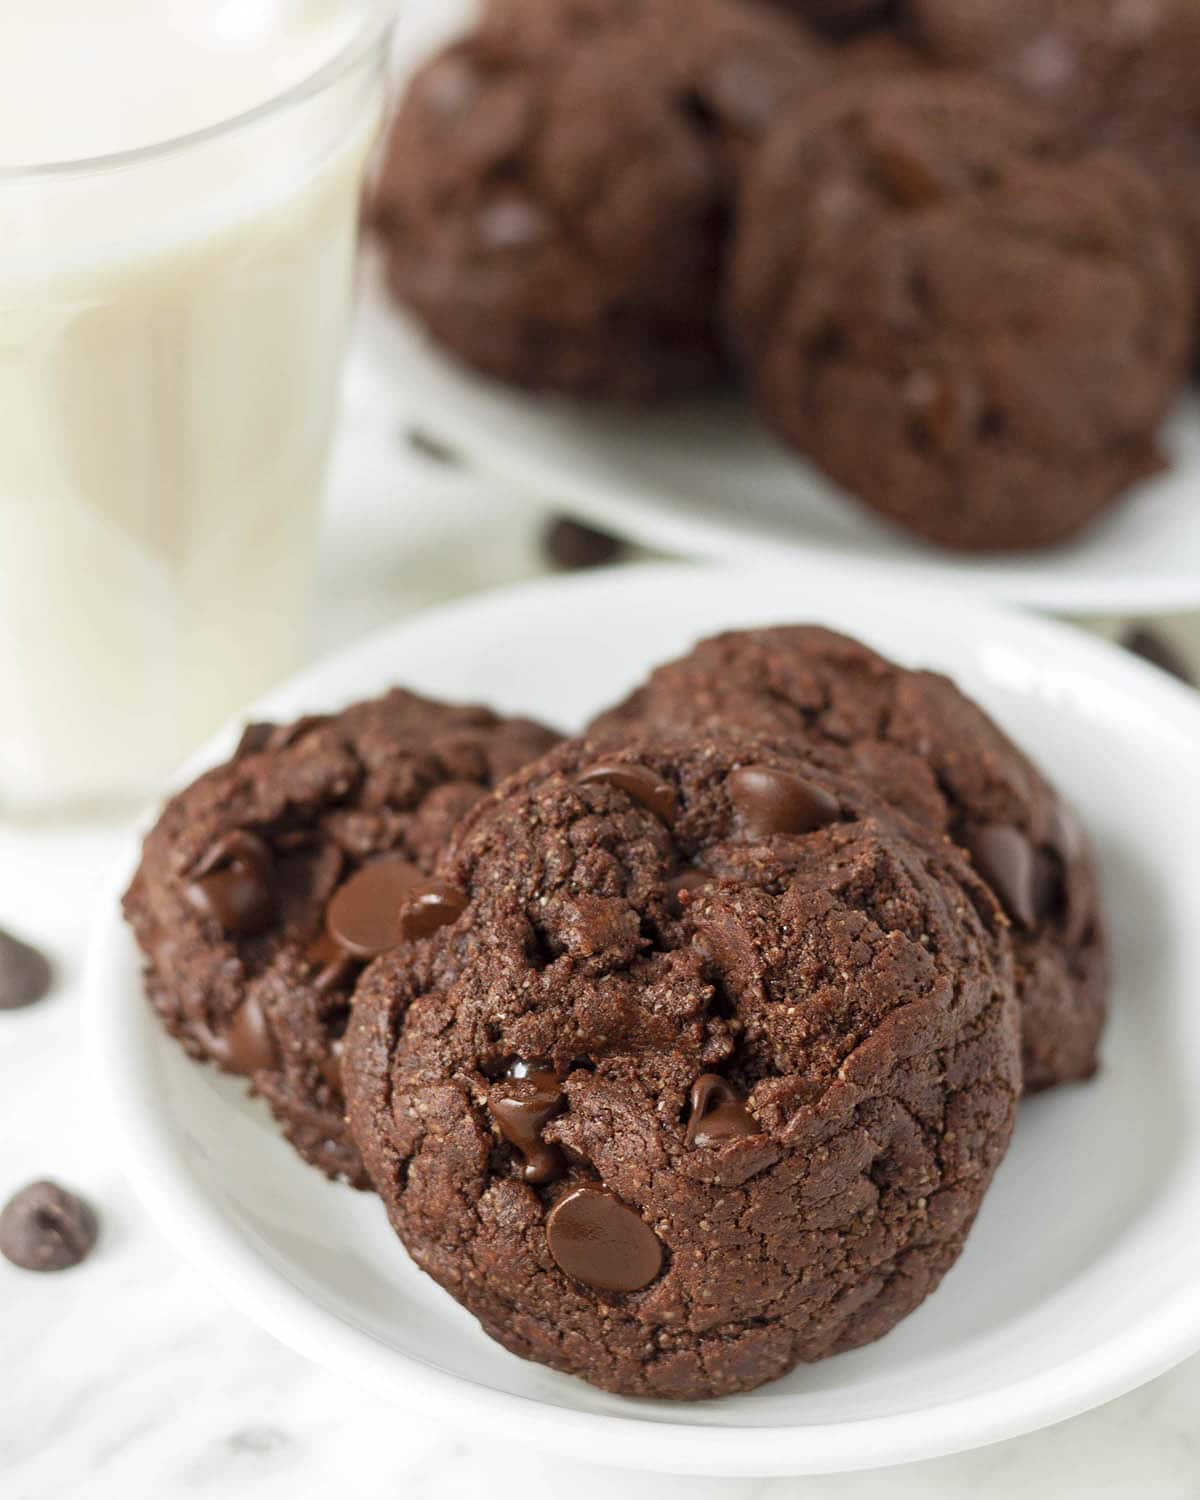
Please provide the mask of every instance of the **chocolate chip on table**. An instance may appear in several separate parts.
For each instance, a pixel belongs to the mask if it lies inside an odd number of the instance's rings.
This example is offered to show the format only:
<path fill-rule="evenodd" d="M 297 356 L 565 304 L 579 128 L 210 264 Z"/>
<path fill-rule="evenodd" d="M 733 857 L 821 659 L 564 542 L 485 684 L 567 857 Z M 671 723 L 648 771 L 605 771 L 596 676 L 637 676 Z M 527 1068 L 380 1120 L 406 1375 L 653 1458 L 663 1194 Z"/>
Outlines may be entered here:
<path fill-rule="evenodd" d="M 1163 634 L 1147 626 L 1131 625 L 1122 635 L 1120 642 L 1125 648 L 1178 679 L 1192 686 L 1197 685 L 1197 677 L 1191 666 L 1177 649 Z"/>
<path fill-rule="evenodd" d="M 49 961 L 41 952 L 0 928 L 0 1010 L 18 1009 L 35 1003 L 45 997 L 51 987 L 53 975 Z"/>
<path fill-rule="evenodd" d="M 369 960 L 399 945 L 407 936 L 402 918 L 405 900 L 425 879 L 421 871 L 402 857 L 393 855 L 380 858 L 364 865 L 339 888 L 330 901 L 326 914 L 326 925 L 329 935 L 343 950 L 357 958 Z"/>
<path fill-rule="evenodd" d="M 267 844 L 255 834 L 236 829 L 216 840 L 196 865 L 193 879 L 185 891 L 190 905 L 203 916 L 213 919 L 230 935 L 247 937 L 260 933 L 274 916 L 273 856 Z"/>
<path fill-rule="evenodd" d="M 700 1148 L 723 1144 L 728 1140 L 761 1133 L 758 1123 L 728 1081 L 716 1074 L 705 1074 L 700 1076 L 692 1086 L 690 1102 L 691 1107 L 686 1137 L 688 1144 Z"/>
<path fill-rule="evenodd" d="M 801 834 L 813 831 L 837 820 L 841 809 L 837 800 L 817 785 L 793 773 L 764 766 L 750 765 L 737 768 L 727 777 L 727 787 L 743 833 L 750 838 L 763 838 L 775 834 Z"/>
<path fill-rule="evenodd" d="M 544 549 L 551 563 L 556 567 L 565 571 L 579 570 L 610 564 L 618 560 L 625 550 L 625 545 L 620 539 L 568 518 L 560 517 L 548 523 L 543 536 Z"/>
<path fill-rule="evenodd" d="M 462 462 L 460 454 L 452 447 L 424 429 L 414 427 L 406 430 L 406 439 L 409 446 L 423 457 L 433 462 L 450 467 L 460 466 Z"/>
<path fill-rule="evenodd" d="M 547 1241 L 553 1259 L 567 1275 L 594 1289 L 618 1292 L 634 1292 L 648 1285 L 661 1271 L 664 1247 L 654 1233 L 635 1211 L 603 1187 L 583 1185 L 566 1194 L 554 1207 L 547 1220 Z"/>
<path fill-rule="evenodd" d="M 544 1068 L 530 1069 L 523 1064 L 523 1070 L 492 1086 L 488 1101 L 489 1109 L 501 1134 L 524 1158 L 522 1177 L 531 1184 L 546 1184 L 561 1175 L 564 1164 L 563 1155 L 556 1145 L 543 1142 L 542 1131 L 547 1122 L 563 1108 L 565 1096 L 560 1080 L 552 1070 Z"/>
<path fill-rule="evenodd" d="M 673 827 L 676 813 L 676 797 L 673 788 L 648 768 L 636 763 L 599 763 L 578 774 L 577 783 L 581 785 L 601 783 L 614 786 L 625 793 L 650 812 L 669 828 Z"/>
<path fill-rule="evenodd" d="M 81 1198 L 50 1181 L 37 1181 L 16 1193 L 0 1212 L 0 1253 L 13 1264 L 24 1269 L 41 1272 L 59 1271 L 77 1265 L 87 1257 L 98 1239 L 99 1227 L 95 1213 Z"/>
<path fill-rule="evenodd" d="M 1010 825 L 990 824 L 978 829 L 969 840 L 968 848 L 980 873 L 990 886 L 1011 918 L 1027 931 L 1034 930 L 1045 913 L 1041 905 L 1048 898 L 1038 872 L 1034 846 L 1018 829 Z"/>

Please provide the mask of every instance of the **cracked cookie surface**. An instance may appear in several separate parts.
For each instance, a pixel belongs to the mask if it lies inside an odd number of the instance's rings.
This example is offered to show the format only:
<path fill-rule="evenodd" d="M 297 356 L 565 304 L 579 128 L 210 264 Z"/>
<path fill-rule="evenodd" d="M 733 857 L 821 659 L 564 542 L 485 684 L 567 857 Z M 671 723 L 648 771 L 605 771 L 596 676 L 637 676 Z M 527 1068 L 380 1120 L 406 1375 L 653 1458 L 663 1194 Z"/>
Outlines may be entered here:
<path fill-rule="evenodd" d="M 379 958 L 360 982 L 344 1060 L 351 1123 L 376 1188 L 411 1256 L 511 1351 L 626 1394 L 693 1400 L 753 1388 L 795 1366 L 879 1338 L 924 1298 L 954 1261 L 1011 1132 L 1021 1073 L 1007 926 L 991 894 L 947 842 L 916 827 L 825 758 L 749 735 L 644 734 L 624 742 L 568 742 L 467 815 L 437 873 L 462 894 L 458 913 L 436 932 Z"/>
<path fill-rule="evenodd" d="M 558 737 L 530 721 L 499 718 L 486 709 L 439 704 L 399 689 L 333 716 L 313 717 L 288 726 L 251 725 L 234 760 L 212 770 L 170 800 L 145 842 L 142 861 L 124 901 L 124 912 L 146 957 L 146 991 L 167 1028 L 191 1056 L 245 1076 L 269 1104 L 284 1132 L 301 1155 L 330 1175 L 366 1186 L 361 1163 L 345 1125 L 339 1059 L 352 989 L 367 950 L 349 951 L 327 931 L 327 907 L 358 871 L 385 856 L 388 870 L 420 890 L 459 816 L 499 781 L 549 748 Z"/>
<path fill-rule="evenodd" d="M 858 642 L 819 626 L 787 626 L 727 633 L 700 643 L 689 655 L 660 667 L 629 699 L 594 722 L 591 733 L 628 734 L 633 727 L 727 722 L 840 750 L 876 791 L 917 821 L 968 850 L 1010 916 L 1022 1017 L 1025 1087 L 1028 1092 L 1091 1076 L 1106 1013 L 1107 964 L 1096 874 L 1088 842 L 1076 816 L 1035 767 L 987 715 L 943 675 L 905 669 Z"/>

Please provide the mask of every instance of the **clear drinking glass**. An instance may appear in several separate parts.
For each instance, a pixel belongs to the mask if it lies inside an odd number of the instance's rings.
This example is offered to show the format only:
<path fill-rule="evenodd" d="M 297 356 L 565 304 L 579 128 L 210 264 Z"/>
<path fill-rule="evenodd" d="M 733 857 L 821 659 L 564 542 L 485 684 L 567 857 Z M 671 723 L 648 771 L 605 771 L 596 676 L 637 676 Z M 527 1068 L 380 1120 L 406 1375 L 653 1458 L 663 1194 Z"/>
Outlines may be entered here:
<path fill-rule="evenodd" d="M 187 136 L 108 158 L 0 170 L 0 810 L 29 809 L 139 793 L 204 735 L 292 666 L 302 640 L 318 516 L 352 294 L 361 182 L 381 117 L 388 24 L 377 0 L 348 1 L 349 39 L 312 74 L 249 112 Z"/>

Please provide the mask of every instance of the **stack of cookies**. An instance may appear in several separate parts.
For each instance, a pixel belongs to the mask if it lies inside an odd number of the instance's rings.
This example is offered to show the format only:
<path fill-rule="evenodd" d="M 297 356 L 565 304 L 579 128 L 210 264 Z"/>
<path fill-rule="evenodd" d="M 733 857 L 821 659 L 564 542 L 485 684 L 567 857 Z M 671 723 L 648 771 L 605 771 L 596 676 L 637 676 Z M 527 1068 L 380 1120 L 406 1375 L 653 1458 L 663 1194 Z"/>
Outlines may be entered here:
<path fill-rule="evenodd" d="M 956 1259 L 1012 1132 L 1019 1095 L 1091 1075 L 1105 1009 L 1105 963 L 1093 865 L 1079 823 L 1029 760 L 946 678 L 900 668 L 852 640 L 812 626 L 723 634 L 666 666 L 572 741 L 531 722 L 433 702 L 400 690 L 332 715 L 248 728 L 235 756 L 172 798 L 149 836 L 124 908 L 146 958 L 147 992 L 168 1030 L 194 1056 L 246 1077 L 301 1155 L 332 1177 L 376 1190 L 407 1252 L 509 1350 L 624 1394 L 690 1400 L 749 1390 L 794 1367 L 880 1338 L 929 1294 Z"/>
<path fill-rule="evenodd" d="M 1072 536 L 1163 463 L 1157 432 L 1192 363 L 1200 250 L 1200 12 L 1192 0 L 1020 0 L 789 0 L 487 0 L 475 29 L 427 63 L 410 81 L 394 124 L 371 215 L 394 292 L 460 360 L 520 386 L 594 399 L 663 400 L 739 378 L 771 428 L 879 514 L 938 544 L 962 549 L 1039 548 Z"/>

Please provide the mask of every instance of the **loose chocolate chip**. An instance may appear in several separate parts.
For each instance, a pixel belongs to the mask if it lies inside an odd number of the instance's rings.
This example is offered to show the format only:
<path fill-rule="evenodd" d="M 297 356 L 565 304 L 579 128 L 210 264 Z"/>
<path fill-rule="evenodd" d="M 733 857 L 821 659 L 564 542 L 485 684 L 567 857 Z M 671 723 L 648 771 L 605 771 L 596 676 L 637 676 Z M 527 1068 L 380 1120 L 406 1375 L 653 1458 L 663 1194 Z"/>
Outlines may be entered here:
<path fill-rule="evenodd" d="M 223 1033 L 209 1037 L 209 1049 L 214 1058 L 231 1072 L 250 1077 L 257 1071 L 274 1069 L 277 1064 L 277 1052 L 267 1019 L 258 1000 L 252 994 L 243 1000 L 228 1028 Z"/>
<path fill-rule="evenodd" d="M 691 1090 L 691 1107 L 686 1137 L 688 1144 L 702 1149 L 721 1144 L 732 1139 L 761 1133 L 759 1125 L 729 1083 L 718 1075 L 705 1073 L 697 1079 Z"/>
<path fill-rule="evenodd" d="M 438 880 L 425 880 L 411 887 L 403 899 L 400 921 L 404 937 L 410 939 L 426 937 L 443 926 L 455 922 L 467 905 L 465 894 L 456 888 Z"/>
<path fill-rule="evenodd" d="M 423 457 L 433 462 L 450 467 L 461 466 L 462 458 L 458 451 L 433 434 L 422 428 L 409 428 L 406 432 L 406 438 L 409 446 Z"/>
<path fill-rule="evenodd" d="M 576 779 L 580 785 L 600 783 L 614 786 L 625 793 L 655 816 L 668 828 L 673 828 L 676 815 L 676 797 L 672 788 L 648 768 L 636 763 L 614 763 L 598 764 L 582 772 Z"/>
<path fill-rule="evenodd" d="M 408 936 L 401 917 L 406 899 L 424 880 L 423 872 L 400 856 L 386 856 L 363 866 L 341 886 L 330 901 L 326 914 L 327 932 L 339 946 L 354 957 L 369 960 L 399 945 Z"/>
<path fill-rule="evenodd" d="M 185 894 L 190 905 L 203 916 L 215 920 L 227 933 L 237 936 L 252 936 L 262 931 L 270 922 L 274 913 L 273 873 L 274 862 L 271 850 L 261 838 L 247 831 L 236 830 L 221 837 L 208 849 L 195 868 L 195 877 L 187 887 Z"/>
<path fill-rule="evenodd" d="M 53 977 L 50 963 L 42 953 L 0 928 L 0 1010 L 18 1009 L 36 1003 L 49 992 Z"/>
<path fill-rule="evenodd" d="M 543 547 L 550 561 L 555 567 L 567 571 L 579 570 L 610 564 L 617 560 L 624 551 L 624 544 L 620 539 L 568 518 L 557 518 L 548 524 L 543 536 Z"/>
<path fill-rule="evenodd" d="M 254 722 L 246 724 L 234 752 L 233 759 L 237 761 L 248 755 L 260 752 L 266 748 L 277 726 L 268 722 Z"/>
<path fill-rule="evenodd" d="M 563 1107 L 565 1096 L 557 1075 L 551 1070 L 528 1070 L 493 1085 L 488 1098 L 489 1109 L 501 1134 L 524 1158 L 523 1179 L 532 1184 L 544 1184 L 560 1176 L 564 1165 L 562 1153 L 557 1147 L 542 1140 L 542 1131 L 546 1123 Z"/>
<path fill-rule="evenodd" d="M 1133 625 L 1121 636 L 1121 644 L 1130 651 L 1189 685 L 1196 685 L 1196 676 L 1190 665 L 1172 643 L 1159 632 L 1148 627 Z"/>
<path fill-rule="evenodd" d="M 1035 866 L 1035 851 L 1029 840 L 1016 827 L 994 824 L 981 827 L 969 841 L 968 848 L 982 876 L 992 888 L 1011 918 L 1026 930 L 1034 930 L 1039 919 Z"/>
<path fill-rule="evenodd" d="M 660 1273 L 664 1251 L 661 1242 L 638 1214 L 606 1189 L 583 1184 L 567 1194 L 554 1206 L 547 1221 L 547 1240 L 552 1257 L 566 1274 L 594 1289 L 630 1293 L 646 1286 Z"/>
<path fill-rule="evenodd" d="M 727 777 L 727 787 L 743 833 L 750 838 L 764 838 L 774 834 L 801 834 L 813 831 L 836 820 L 840 811 L 838 802 L 820 787 L 793 773 L 764 766 L 753 765 L 737 768 Z"/>
<path fill-rule="evenodd" d="M 27 1186 L 12 1197 L 0 1213 L 0 1253 L 14 1265 L 33 1271 L 46 1272 L 63 1270 L 79 1264 L 88 1256 L 97 1241 L 99 1228 L 95 1213 L 82 1199 L 50 1181 L 38 1181 Z"/>

